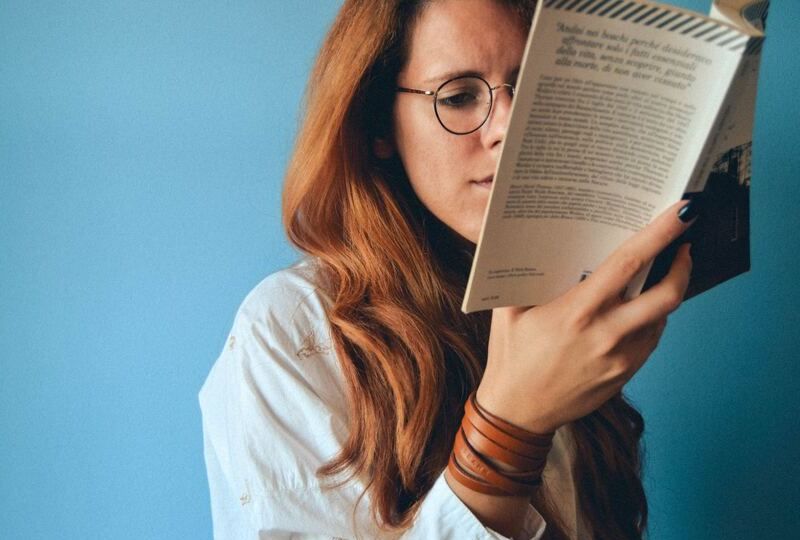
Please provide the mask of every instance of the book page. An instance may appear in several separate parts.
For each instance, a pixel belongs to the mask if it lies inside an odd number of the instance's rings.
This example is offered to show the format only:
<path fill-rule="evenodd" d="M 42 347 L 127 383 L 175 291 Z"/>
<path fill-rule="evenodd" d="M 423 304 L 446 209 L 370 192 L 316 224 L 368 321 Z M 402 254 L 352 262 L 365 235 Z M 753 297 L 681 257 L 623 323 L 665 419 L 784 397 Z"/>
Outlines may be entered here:
<path fill-rule="evenodd" d="M 745 31 L 685 10 L 634 0 L 628 2 L 545 0 L 539 4 L 524 59 L 511 116 L 462 310 L 466 312 L 506 305 L 535 305 L 548 302 L 583 279 L 619 245 L 684 194 L 750 38 Z M 645 274 L 636 285 L 641 290 Z"/>
<path fill-rule="evenodd" d="M 666 274 L 680 243 L 691 241 L 693 265 L 690 282 L 684 297 L 684 301 L 750 270 L 750 189 L 752 173 L 752 136 L 759 65 L 769 4 L 768 0 L 717 0 L 712 6 L 710 16 L 756 33 L 749 42 L 724 104 L 717 123 L 709 138 L 706 150 L 687 188 L 684 198 L 701 198 L 703 202 L 703 218 L 657 256 L 642 289 L 646 289 L 660 281 Z"/>
<path fill-rule="evenodd" d="M 739 69 L 731 84 L 730 96 L 723 119 L 719 126 L 720 134 L 715 138 L 713 147 L 709 150 L 706 163 L 701 166 L 687 188 L 687 192 L 699 192 L 703 190 L 710 171 L 717 171 L 724 167 L 726 172 L 732 156 L 736 157 L 736 165 L 741 169 L 736 173 L 741 182 L 749 188 L 752 152 L 752 135 L 755 111 L 755 104 L 761 54 L 764 41 L 763 36 L 751 40 L 746 50 Z M 710 17 L 732 24 L 747 25 L 760 32 L 764 32 L 769 8 L 769 0 L 718 0 L 711 6 Z"/>
<path fill-rule="evenodd" d="M 768 0 L 717 0 L 712 6 L 710 17 L 756 32 L 749 42 L 715 126 L 707 142 L 707 147 L 683 198 L 701 198 L 703 202 L 703 218 L 661 252 L 655 259 L 643 286 L 644 291 L 659 282 L 667 273 L 680 243 L 691 242 L 693 264 L 691 276 L 684 301 L 750 270 L 750 189 L 752 173 L 752 133 L 759 66 L 769 4 Z"/>
<path fill-rule="evenodd" d="M 714 0 L 711 7 L 709 17 L 734 26 L 748 26 L 762 33 L 765 32 L 770 0 Z"/>

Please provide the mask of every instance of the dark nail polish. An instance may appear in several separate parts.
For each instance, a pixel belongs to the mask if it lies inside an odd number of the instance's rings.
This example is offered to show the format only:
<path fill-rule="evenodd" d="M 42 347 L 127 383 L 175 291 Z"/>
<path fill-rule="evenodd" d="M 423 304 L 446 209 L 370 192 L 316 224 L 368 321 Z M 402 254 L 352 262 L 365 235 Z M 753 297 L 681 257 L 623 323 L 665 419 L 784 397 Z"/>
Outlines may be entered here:
<path fill-rule="evenodd" d="M 681 208 L 678 214 L 679 219 L 685 223 L 687 223 L 699 215 L 701 210 L 701 205 L 699 200 L 695 199 L 691 199 L 688 204 Z"/>

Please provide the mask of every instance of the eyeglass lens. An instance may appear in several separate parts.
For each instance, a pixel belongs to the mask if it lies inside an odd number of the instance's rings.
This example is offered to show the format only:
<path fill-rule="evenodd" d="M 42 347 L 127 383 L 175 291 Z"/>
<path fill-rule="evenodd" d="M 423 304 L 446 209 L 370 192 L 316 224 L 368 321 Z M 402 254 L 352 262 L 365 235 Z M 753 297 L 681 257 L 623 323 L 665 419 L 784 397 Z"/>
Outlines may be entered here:
<path fill-rule="evenodd" d="M 461 77 L 447 82 L 439 88 L 434 102 L 437 116 L 444 127 L 453 133 L 464 134 L 477 130 L 486 120 L 490 112 L 492 104 L 492 90 L 486 81 L 477 77 Z"/>

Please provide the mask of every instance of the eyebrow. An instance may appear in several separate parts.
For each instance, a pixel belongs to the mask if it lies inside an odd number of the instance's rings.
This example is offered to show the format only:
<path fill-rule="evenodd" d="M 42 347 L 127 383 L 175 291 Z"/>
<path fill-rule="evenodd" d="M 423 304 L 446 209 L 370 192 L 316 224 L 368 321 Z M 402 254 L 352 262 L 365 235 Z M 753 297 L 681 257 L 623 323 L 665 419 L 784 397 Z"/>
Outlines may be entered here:
<path fill-rule="evenodd" d="M 423 84 L 428 84 L 441 83 L 458 77 L 475 76 L 486 78 L 486 76 L 483 72 L 474 70 L 454 70 L 430 78 L 424 81 Z M 511 78 L 516 79 L 522 67 L 518 66 L 510 73 Z"/>

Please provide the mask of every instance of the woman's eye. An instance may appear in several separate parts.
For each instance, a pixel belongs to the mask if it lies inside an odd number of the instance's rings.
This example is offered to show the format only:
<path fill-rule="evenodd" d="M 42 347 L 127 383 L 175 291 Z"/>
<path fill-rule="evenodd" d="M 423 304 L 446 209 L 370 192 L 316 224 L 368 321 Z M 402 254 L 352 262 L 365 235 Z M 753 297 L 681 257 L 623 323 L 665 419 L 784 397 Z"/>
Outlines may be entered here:
<path fill-rule="evenodd" d="M 438 98 L 438 104 L 449 107 L 465 107 L 473 105 L 477 102 L 478 98 L 474 93 L 466 92 L 460 92 L 460 93 Z"/>

